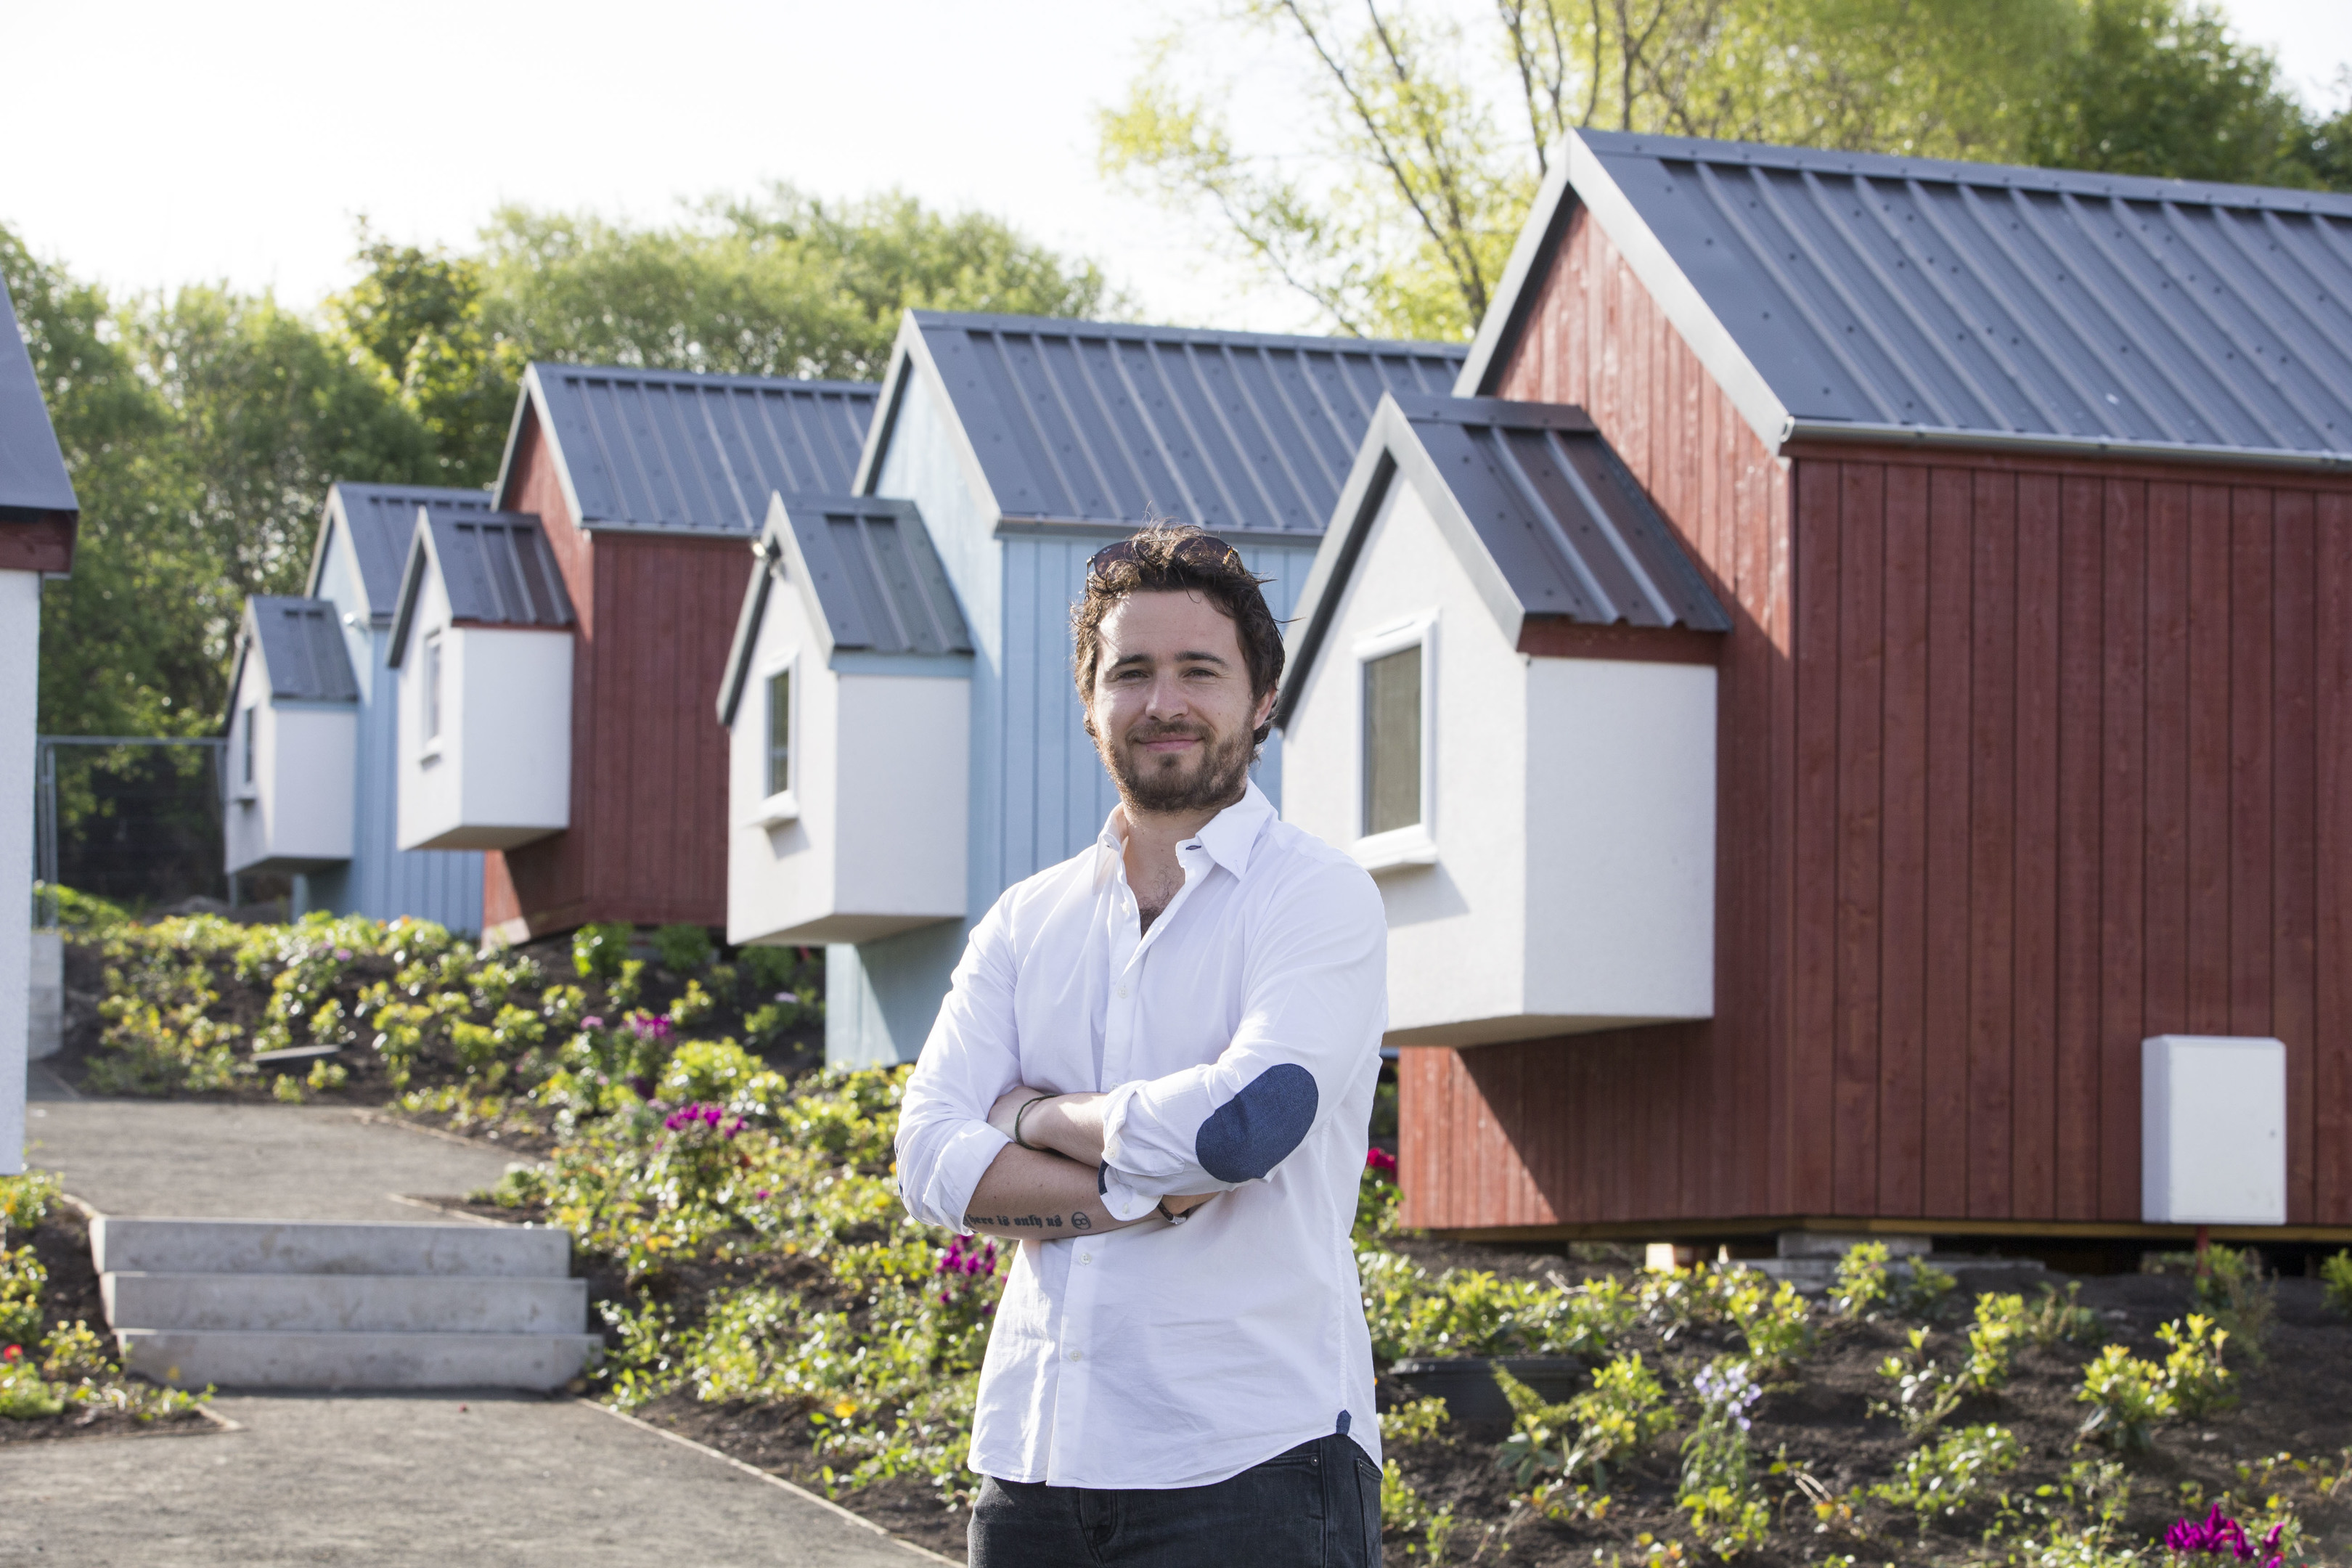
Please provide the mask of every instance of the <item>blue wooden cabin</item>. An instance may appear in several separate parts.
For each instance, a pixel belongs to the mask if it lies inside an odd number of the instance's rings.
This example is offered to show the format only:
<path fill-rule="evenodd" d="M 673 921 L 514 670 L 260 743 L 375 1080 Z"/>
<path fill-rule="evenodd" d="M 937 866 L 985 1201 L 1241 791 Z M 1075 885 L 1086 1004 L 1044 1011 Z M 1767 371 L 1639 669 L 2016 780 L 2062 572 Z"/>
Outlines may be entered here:
<path fill-rule="evenodd" d="M 914 311 L 903 322 L 854 487 L 857 494 L 913 502 L 971 632 L 966 899 L 962 917 L 872 941 L 827 946 L 827 1060 L 838 1065 L 909 1061 L 919 1052 L 969 929 L 1007 886 L 1079 851 L 1097 836 L 1117 797 L 1085 733 L 1072 679 L 1067 616 L 1090 554 L 1158 513 L 1205 527 L 1232 542 L 1261 577 L 1276 616 L 1290 614 L 1382 394 L 1450 393 L 1465 347 Z M 1267 744 L 1258 781 L 1279 801 L 1279 736 Z"/>

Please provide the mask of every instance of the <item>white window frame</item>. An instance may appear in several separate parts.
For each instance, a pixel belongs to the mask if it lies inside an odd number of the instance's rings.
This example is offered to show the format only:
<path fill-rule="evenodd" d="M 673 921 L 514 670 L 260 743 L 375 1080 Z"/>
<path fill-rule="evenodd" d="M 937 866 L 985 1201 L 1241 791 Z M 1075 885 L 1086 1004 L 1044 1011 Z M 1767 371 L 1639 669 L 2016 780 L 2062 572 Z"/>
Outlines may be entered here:
<path fill-rule="evenodd" d="M 441 759 L 444 746 L 443 728 L 446 716 L 446 627 L 434 627 L 422 637 L 418 676 L 419 730 L 423 739 L 418 760 L 428 764 Z"/>
<path fill-rule="evenodd" d="M 756 693 L 757 713 L 752 721 L 757 726 L 756 778 L 763 789 L 767 782 L 771 755 L 773 749 L 772 682 L 780 675 L 789 677 L 791 695 L 788 720 L 791 732 L 786 738 L 789 779 L 786 789 L 762 795 L 751 816 L 751 825 L 770 828 L 797 820 L 801 813 L 796 795 L 803 758 L 803 715 L 807 702 L 798 648 L 787 648 L 758 666 Z"/>
<path fill-rule="evenodd" d="M 1433 826 L 1436 805 L 1436 693 L 1438 613 L 1433 609 L 1364 635 L 1352 645 L 1352 700 L 1355 718 L 1350 742 L 1352 809 L 1356 836 L 1348 849 L 1358 863 L 1373 871 L 1435 864 L 1439 854 Z M 1372 660 L 1417 646 L 1421 651 L 1420 797 L 1421 819 L 1418 823 L 1376 834 L 1366 834 L 1366 668 Z"/>

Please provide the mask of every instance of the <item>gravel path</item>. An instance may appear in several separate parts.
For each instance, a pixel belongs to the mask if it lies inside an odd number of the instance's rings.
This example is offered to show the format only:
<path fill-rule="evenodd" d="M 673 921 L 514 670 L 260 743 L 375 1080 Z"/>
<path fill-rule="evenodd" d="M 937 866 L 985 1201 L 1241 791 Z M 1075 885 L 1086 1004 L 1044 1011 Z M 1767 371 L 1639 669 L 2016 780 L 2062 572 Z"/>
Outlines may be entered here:
<path fill-rule="evenodd" d="M 450 1565 L 563 1564 L 565 1568 L 673 1563 L 705 1568 L 789 1564 L 795 1568 L 907 1568 L 931 1558 L 811 1500 L 574 1400 L 483 1394 L 421 1397 L 222 1397 L 214 1407 L 245 1429 L 201 1436 L 62 1443 L 9 1449 L 0 1459 L 0 1484 L 7 1494 L 0 1564 L 72 1563 L 78 1568 L 215 1568 L 284 1564 Z"/>
<path fill-rule="evenodd" d="M 27 1163 L 61 1173 L 67 1191 L 105 1213 L 146 1216 L 447 1223 L 449 1215 L 395 1202 L 393 1194 L 458 1194 L 497 1181 L 509 1161 L 499 1151 L 363 1119 L 350 1108 L 85 1099 L 43 1100 L 27 1106 Z"/>

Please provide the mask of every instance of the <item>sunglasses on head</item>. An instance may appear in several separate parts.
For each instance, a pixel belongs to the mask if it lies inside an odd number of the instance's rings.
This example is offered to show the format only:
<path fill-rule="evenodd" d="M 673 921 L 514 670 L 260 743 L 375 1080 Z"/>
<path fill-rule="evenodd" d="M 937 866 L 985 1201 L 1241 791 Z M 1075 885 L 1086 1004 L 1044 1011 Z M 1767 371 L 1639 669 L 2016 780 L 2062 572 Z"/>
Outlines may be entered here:
<path fill-rule="evenodd" d="M 1242 564 L 1236 550 L 1222 540 L 1205 533 L 1187 536 L 1171 552 L 1174 563 L 1210 573 L 1238 570 Z M 1087 562 L 1087 575 L 1096 576 L 1118 564 L 1138 561 L 1139 553 L 1135 539 L 1130 538 L 1116 542 L 1095 553 Z"/>

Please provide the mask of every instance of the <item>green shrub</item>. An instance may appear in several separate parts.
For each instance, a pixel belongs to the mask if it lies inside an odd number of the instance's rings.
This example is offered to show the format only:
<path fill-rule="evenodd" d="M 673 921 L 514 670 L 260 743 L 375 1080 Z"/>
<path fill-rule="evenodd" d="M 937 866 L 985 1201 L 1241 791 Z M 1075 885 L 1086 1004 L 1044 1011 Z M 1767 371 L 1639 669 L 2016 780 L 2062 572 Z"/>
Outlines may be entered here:
<path fill-rule="evenodd" d="M 46 895 L 54 898 L 58 930 L 80 939 L 95 936 L 131 923 L 133 917 L 127 910 L 102 898 L 59 884 L 48 884 L 37 880 L 33 885 L 37 902 Z"/>
<path fill-rule="evenodd" d="M 1988 1495 L 1987 1482 L 2015 1468 L 2026 1455 L 2025 1446 L 2006 1427 L 1995 1424 L 1968 1426 L 1948 1434 L 1931 1446 L 1915 1450 L 1899 1462 L 1890 1480 L 1869 1489 L 1873 1497 L 1915 1513 L 1923 1536 L 1932 1520 L 1954 1515 Z"/>
<path fill-rule="evenodd" d="M 717 950 L 707 927 L 688 924 L 671 924 L 660 927 L 652 933 L 650 942 L 659 962 L 673 973 L 681 976 L 698 975 L 716 960 Z"/>
<path fill-rule="evenodd" d="M 29 1244 L 12 1250 L 0 1247 L 0 1345 L 20 1345 L 35 1340 L 42 1324 L 41 1295 L 47 1278 L 46 1268 L 38 1262 L 34 1247 Z"/>
<path fill-rule="evenodd" d="M 1591 1387 L 1561 1405 L 1548 1405 L 1531 1389 L 1499 1366 L 1493 1373 L 1514 1410 L 1515 1429 L 1497 1452 L 1497 1461 L 1523 1489 L 1544 1474 L 1574 1474 L 1590 1468 L 1597 1487 L 1607 1487 L 1607 1464 L 1620 1457 L 1637 1454 L 1671 1428 L 1675 1418 L 1663 1387 L 1638 1353 L 1612 1360 L 1596 1373 Z"/>
<path fill-rule="evenodd" d="M 1676 1503 L 1689 1514 L 1694 1533 L 1709 1548 L 1724 1557 L 1761 1543 L 1770 1524 L 1770 1512 L 1753 1478 L 1748 1439 L 1751 1409 L 1763 1394 L 1748 1364 L 1727 1357 L 1708 1365 L 1694 1378 L 1692 1386 L 1700 1400 L 1700 1417 L 1683 1447 L 1684 1460 Z"/>
<path fill-rule="evenodd" d="M 1930 1331 L 1922 1326 L 1909 1331 L 1907 1351 L 1889 1355 L 1880 1363 L 1879 1375 L 1896 1384 L 1895 1402 L 1874 1401 L 1869 1406 L 1871 1413 L 1895 1415 L 1907 1437 L 1918 1438 L 1932 1431 L 1958 1408 L 1968 1390 L 1965 1369 L 1951 1372 L 1926 1353 Z"/>
<path fill-rule="evenodd" d="M 1789 1281 L 1774 1282 L 1759 1270 L 1736 1267 L 1715 1274 L 1724 1315 L 1739 1330 L 1760 1376 L 1787 1376 L 1814 1344 L 1815 1332 L 1807 1304 Z"/>
<path fill-rule="evenodd" d="M 1433 1563 L 1442 1561 L 1456 1525 L 1451 1504 L 1433 1511 L 1405 1480 L 1397 1460 L 1384 1459 L 1381 1497 L 1382 1534 L 1412 1538 L 1402 1547 L 1405 1558 L 1422 1556 Z"/>
<path fill-rule="evenodd" d="M 1450 1413 L 1444 1398 L 1433 1396 L 1402 1403 L 1379 1415 L 1380 1427 L 1383 1442 L 1409 1443 L 1430 1440 L 1450 1419 Z"/>
<path fill-rule="evenodd" d="M 2076 1399 L 2094 1407 L 2082 1425 L 2080 1433 L 2122 1451 L 2143 1451 L 2152 1445 L 2154 1427 L 2176 1414 L 2177 1404 L 2164 1366 L 2133 1356 L 2124 1345 L 2108 1344 L 2085 1366 Z"/>
<path fill-rule="evenodd" d="M 625 921 L 585 924 L 573 935 L 572 958 L 575 970 L 581 977 L 611 981 L 621 977 L 635 929 Z"/>
<path fill-rule="evenodd" d="M 2021 1294 L 1979 1294 L 1973 1321 L 1968 1332 L 1969 1354 L 1959 1374 L 1960 1381 L 1976 1392 L 1990 1392 L 2002 1386 L 2009 1379 L 2019 1342 L 2031 1338 L 2029 1313 Z"/>
<path fill-rule="evenodd" d="M 0 1351 L 0 1417 L 21 1420 L 57 1415 L 66 1405 L 61 1393 L 47 1383 L 17 1346 L 12 1343 L 6 1348 L 14 1356 Z"/>
<path fill-rule="evenodd" d="M 1841 1317 L 1872 1320 L 1883 1314 L 1931 1319 L 1939 1315 L 1945 1299 L 1957 1284 L 1953 1275 L 1922 1260 L 1891 1261 L 1886 1244 L 1872 1242 L 1853 1246 L 1838 1261 L 1832 1294 L 1832 1308 Z"/>
<path fill-rule="evenodd" d="M 2061 1342 L 2085 1344 L 2095 1342 L 2104 1331 L 2096 1311 L 2079 1304 L 2080 1282 L 2071 1282 L 2063 1295 L 2053 1285 L 2043 1285 L 2036 1300 L 2025 1316 L 2026 1332 L 2037 1346 L 2047 1349 Z"/>
<path fill-rule="evenodd" d="M 2229 1387 L 2231 1374 L 2223 1364 L 2222 1347 L 2231 1335 L 2204 1316 L 2192 1313 L 2183 1322 L 2168 1322 L 2158 1328 L 2157 1336 L 2170 1348 L 2164 1365 L 2165 1385 L 2179 1413 L 2194 1419 L 2235 1404 L 2235 1392 Z"/>
<path fill-rule="evenodd" d="M 0 1243 L 5 1243 L 10 1232 L 29 1233 L 44 1220 L 62 1193 L 61 1183 L 53 1173 L 30 1170 L 16 1176 L 0 1176 Z"/>
<path fill-rule="evenodd" d="M 2352 1251 L 2340 1251 L 2320 1265 L 2325 1305 L 2339 1315 L 2352 1318 Z"/>

